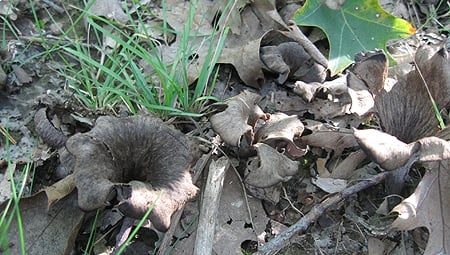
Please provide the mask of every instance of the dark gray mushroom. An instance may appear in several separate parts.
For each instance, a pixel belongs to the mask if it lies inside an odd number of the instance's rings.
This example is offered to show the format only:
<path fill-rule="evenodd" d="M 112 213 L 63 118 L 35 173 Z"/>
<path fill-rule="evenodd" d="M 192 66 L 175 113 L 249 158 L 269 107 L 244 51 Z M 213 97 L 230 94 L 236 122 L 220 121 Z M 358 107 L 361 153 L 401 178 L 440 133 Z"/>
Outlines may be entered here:
<path fill-rule="evenodd" d="M 166 231 L 170 225 L 170 216 L 187 201 L 196 195 L 198 188 L 193 184 L 189 170 L 197 157 L 197 147 L 189 138 L 179 131 L 164 124 L 160 119 L 150 116 L 140 116 L 120 118 L 106 116 L 98 118 L 94 127 L 89 132 L 76 134 L 66 140 L 63 136 L 51 137 L 45 137 L 43 141 L 50 141 L 54 147 L 59 147 L 65 142 L 64 152 L 73 160 L 69 166 L 73 171 L 74 178 L 78 193 L 78 204 L 81 209 L 89 211 L 109 205 L 116 205 L 127 217 L 142 218 L 148 209 L 153 209 L 149 218 L 157 230 Z M 39 117 L 46 120 L 45 109 L 37 113 L 36 126 L 39 133 L 45 136 L 46 132 L 41 125 L 50 125 L 44 121 L 39 121 Z"/>

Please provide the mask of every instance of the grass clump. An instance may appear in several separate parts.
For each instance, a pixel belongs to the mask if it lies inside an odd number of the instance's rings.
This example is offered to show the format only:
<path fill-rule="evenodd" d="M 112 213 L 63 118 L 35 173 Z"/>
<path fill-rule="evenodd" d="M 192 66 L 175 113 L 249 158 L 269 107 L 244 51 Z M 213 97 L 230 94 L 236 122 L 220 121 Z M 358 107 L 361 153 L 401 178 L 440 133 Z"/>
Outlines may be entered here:
<path fill-rule="evenodd" d="M 119 105 L 125 105 L 128 111 L 134 114 L 144 109 L 157 113 L 162 116 L 175 115 L 200 116 L 207 102 L 214 99 L 211 95 L 218 70 L 215 67 L 229 29 L 225 26 L 220 29 L 216 28 L 209 34 L 205 35 L 193 30 L 193 24 L 197 9 L 198 1 L 190 1 L 189 13 L 183 31 L 175 31 L 167 26 L 165 1 L 162 5 L 163 19 L 160 26 L 149 28 L 146 22 L 149 16 L 154 15 L 147 7 L 134 1 L 134 11 L 125 10 L 129 20 L 127 25 L 108 19 L 94 15 L 89 11 L 91 2 L 81 12 L 82 19 L 78 18 L 73 22 L 71 28 L 75 27 L 84 20 L 89 32 L 85 41 L 82 37 L 77 36 L 68 43 L 52 46 L 51 52 L 56 51 L 65 65 L 59 70 L 67 80 L 69 87 L 73 89 L 82 103 L 90 109 L 95 110 L 117 110 Z M 163 54 L 162 49 L 169 46 L 167 42 L 154 37 L 155 31 L 162 33 L 164 39 L 173 34 L 178 38 L 176 51 L 169 57 Z M 197 67 L 198 77 L 193 84 L 191 73 Z M 230 1 L 225 10 L 230 10 L 234 1 Z M 69 38 L 70 29 L 61 37 Z M 220 19 L 225 19 L 227 12 L 223 13 Z M 201 53 L 202 62 L 198 60 Z"/>

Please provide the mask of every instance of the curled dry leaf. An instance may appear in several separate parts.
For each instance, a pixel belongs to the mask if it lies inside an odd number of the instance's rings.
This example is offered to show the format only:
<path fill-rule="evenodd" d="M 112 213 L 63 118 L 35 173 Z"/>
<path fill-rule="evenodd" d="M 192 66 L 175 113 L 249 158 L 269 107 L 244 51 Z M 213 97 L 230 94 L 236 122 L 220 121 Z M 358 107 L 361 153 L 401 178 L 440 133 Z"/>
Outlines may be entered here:
<path fill-rule="evenodd" d="M 255 142 L 268 144 L 274 148 L 284 148 L 287 152 L 293 156 L 298 157 L 305 155 L 305 150 L 298 148 L 296 144 L 294 143 L 294 139 L 298 138 L 302 133 L 304 128 L 303 124 L 300 120 L 297 115 L 290 116 L 283 113 L 277 113 L 270 115 L 270 117 L 263 126 L 258 129 L 255 136 Z"/>
<path fill-rule="evenodd" d="M 268 145 L 261 143 L 255 145 L 258 155 L 248 160 L 245 176 L 245 182 L 250 185 L 257 187 L 263 188 L 272 186 L 278 183 L 287 181 L 298 172 L 299 162 L 290 160 L 289 158 Z"/>
<path fill-rule="evenodd" d="M 17 65 L 12 65 L 12 69 L 15 75 L 15 82 L 20 86 L 24 84 L 27 84 L 32 82 L 32 78 L 29 73 L 28 73 L 21 67 Z"/>
<path fill-rule="evenodd" d="M 424 137 L 435 135 L 439 126 L 430 98 L 433 98 L 439 111 L 450 104 L 450 65 L 448 51 L 444 48 L 432 46 L 424 46 L 417 51 L 415 58 L 416 69 L 411 71 L 403 77 L 399 78 L 398 82 L 391 86 L 386 80 L 387 59 L 382 52 L 375 52 L 361 58 L 356 64 L 353 71 L 349 75 L 349 87 L 356 87 L 360 88 L 366 86 L 366 91 L 372 92 L 376 111 L 383 129 L 387 133 L 397 138 L 396 145 L 400 141 L 410 143 Z M 393 174 L 387 177 L 387 189 L 394 193 L 403 187 L 405 174 L 397 175 Z M 389 166 L 385 164 L 386 169 L 392 170 L 407 162 L 394 162 Z M 384 154 L 380 148 L 375 149 L 377 154 Z M 383 158 L 379 155 L 378 160 Z M 390 142 L 388 137 L 386 143 Z"/>
<path fill-rule="evenodd" d="M 227 10 L 218 10 L 211 1 L 200 0 L 195 8 L 195 12 L 191 13 L 192 3 L 181 0 L 168 0 L 164 3 L 169 7 L 165 12 L 165 17 L 160 16 L 160 20 L 164 19 L 170 27 L 174 29 L 176 35 L 182 35 L 187 28 L 189 22 L 190 33 L 199 35 L 194 37 L 189 38 L 189 48 L 190 53 L 182 53 L 185 54 L 191 54 L 196 56 L 185 66 L 187 74 L 187 81 L 190 85 L 195 82 L 202 71 L 202 66 L 207 62 L 212 61 L 209 51 L 211 50 L 210 44 L 214 45 L 218 43 L 217 38 L 210 38 L 215 31 L 214 25 L 216 21 L 220 20 L 218 14 Z M 160 45 L 158 50 L 161 52 L 162 60 L 167 64 L 177 62 L 179 57 L 178 52 L 184 42 L 181 36 L 176 36 L 174 42 Z M 163 40 L 167 40 L 166 35 Z M 162 23 L 157 25 L 161 27 Z"/>
<path fill-rule="evenodd" d="M 69 195 L 75 188 L 75 181 L 73 175 L 68 175 L 67 177 L 47 187 L 43 190 L 46 194 L 47 195 L 48 203 L 49 206 L 63 198 Z"/>
<path fill-rule="evenodd" d="M 329 178 L 317 177 L 312 179 L 311 178 L 311 182 L 324 191 L 328 193 L 335 193 L 340 192 L 346 188 L 348 184 L 348 181 L 346 180 L 334 178 Z"/>
<path fill-rule="evenodd" d="M 264 242 L 266 224 L 269 220 L 260 200 L 253 197 L 247 197 L 242 193 L 242 189 L 239 178 L 234 174 L 226 174 L 224 182 L 225 183 L 220 200 L 218 214 L 216 222 L 213 252 L 211 254 L 242 254 L 241 243 L 246 240 L 253 240 L 259 243 Z M 250 210 L 251 215 L 248 214 Z M 181 254 L 187 254 L 185 253 L 178 253 Z M 189 254 L 195 254 L 193 253 L 186 253 Z"/>
<path fill-rule="evenodd" d="M 246 183 L 244 183 L 246 189 L 251 196 L 262 200 L 268 201 L 274 204 L 277 204 L 280 200 L 281 193 L 282 189 L 282 184 L 280 183 L 273 186 L 262 188 L 250 185 Z"/>
<path fill-rule="evenodd" d="M 364 158 L 364 157 L 353 156 L 347 160 L 342 161 L 341 158 L 342 154 L 345 149 L 351 149 L 356 148 L 358 144 L 351 130 L 346 128 L 338 128 L 321 122 L 310 120 L 304 120 L 305 128 L 310 134 L 303 135 L 299 140 L 301 144 L 325 149 L 329 153 L 330 157 L 327 159 L 326 164 L 327 172 L 330 171 L 333 178 L 341 178 L 345 179 L 350 177 L 352 173 L 358 166 Z M 329 177 L 325 175 L 321 177 Z"/>
<path fill-rule="evenodd" d="M 78 202 L 81 209 L 86 210 L 91 210 L 102 207 L 115 200 L 119 200 L 119 209 L 123 209 L 125 216 L 140 218 L 156 202 L 150 218 L 158 230 L 164 231 L 169 227 L 171 214 L 196 194 L 198 189 L 193 185 L 189 171 L 190 166 L 195 158 L 195 148 L 191 141 L 182 133 L 163 124 L 159 119 L 149 116 L 137 116 L 124 118 L 106 117 L 100 117 L 92 130 L 86 133 L 77 134 L 69 138 L 66 144 L 66 149 L 75 157 L 74 168 L 74 177 L 78 192 Z M 141 197 L 147 198 L 144 202 Z"/>
<path fill-rule="evenodd" d="M 365 153 L 360 149 L 358 150 L 350 153 L 344 160 L 340 161 L 332 171 L 330 176 L 331 178 L 344 179 L 349 179 L 354 174 L 354 170 L 358 168 L 361 164 L 367 157 Z"/>
<path fill-rule="evenodd" d="M 363 87 L 362 88 L 358 87 L 349 87 L 348 89 L 348 93 L 351 99 L 351 105 L 349 111 L 351 113 L 353 113 L 359 116 L 363 116 L 371 112 L 373 112 L 374 105 L 374 101 L 371 93 L 368 91 Z"/>
<path fill-rule="evenodd" d="M 413 194 L 395 207 L 393 211 L 399 213 L 399 217 L 392 223 L 391 228 L 402 230 L 410 230 L 419 227 L 425 227 L 429 230 L 430 234 L 426 249 L 424 254 L 437 254 L 442 253 L 447 255 L 450 251 L 450 227 L 448 223 L 450 220 L 450 195 L 448 191 L 450 190 L 450 143 L 442 139 L 435 137 L 425 137 L 409 144 L 404 143 L 392 136 L 376 130 L 362 130 L 355 131 L 355 135 L 363 148 L 370 156 L 374 161 L 380 163 L 385 169 L 393 169 L 401 167 L 406 164 L 410 164 L 415 161 L 425 162 L 426 173 Z"/>
<path fill-rule="evenodd" d="M 259 87 L 259 81 L 264 79 L 262 68 L 263 66 L 259 56 L 260 43 L 264 34 L 268 31 L 286 26 L 279 15 L 274 0 L 244 1 L 236 1 L 231 7 L 220 1 L 213 2 L 206 0 L 201 0 L 196 8 L 191 26 L 191 31 L 205 36 L 196 36 L 191 42 L 195 45 L 204 45 L 195 49 L 196 61 L 188 66 L 188 82 L 194 82 L 197 78 L 201 71 L 201 67 L 207 61 L 211 60 L 208 52 L 210 48 L 209 44 L 216 45 L 218 40 L 209 40 L 209 36 L 217 29 L 213 27 L 216 23 L 220 29 L 226 26 L 231 27 L 231 32 L 226 39 L 221 53 L 218 57 L 217 63 L 230 64 L 234 66 L 240 78 L 246 85 L 257 88 Z M 172 7 L 167 9 L 167 23 L 176 31 L 184 31 L 186 23 L 190 15 L 190 10 L 191 6 L 188 2 L 181 0 L 170 0 L 165 3 Z M 175 51 L 182 40 L 179 36 L 174 43 L 169 47 L 161 48 L 164 59 L 171 59 L 171 55 L 170 51 Z M 218 19 L 218 14 L 222 14 L 228 18 L 225 19 Z M 227 25 L 221 24 L 228 21 Z"/>
<path fill-rule="evenodd" d="M 293 87 L 293 91 L 304 99 L 308 104 L 313 113 L 315 114 L 317 119 L 331 119 L 339 116 L 343 116 L 350 113 L 351 101 L 348 91 L 346 76 L 343 76 L 336 79 L 322 83 L 315 83 L 317 82 L 308 83 L 300 81 L 297 81 Z"/>
<path fill-rule="evenodd" d="M 276 111 L 293 113 L 297 113 L 299 115 L 303 114 L 310 109 L 310 106 L 306 104 L 303 100 L 299 100 L 297 96 L 287 92 L 288 91 L 283 91 L 277 90 L 272 93 L 267 97 L 263 101 L 267 106 Z"/>
<path fill-rule="evenodd" d="M 305 129 L 311 131 L 311 134 L 305 135 L 300 138 L 301 143 L 316 147 L 329 149 L 334 151 L 335 157 L 340 157 L 344 149 L 358 146 L 357 142 L 353 135 L 353 133 L 350 129 L 342 128 L 335 128 L 330 125 L 315 121 L 311 120 L 305 120 Z"/>
<path fill-rule="evenodd" d="M 407 165 L 417 160 L 424 163 L 423 165 L 426 169 L 426 173 L 417 187 L 414 193 L 395 207 L 393 211 L 399 213 L 399 217 L 392 223 L 391 228 L 401 230 L 410 230 L 419 227 L 426 227 L 430 234 L 424 254 L 446 254 L 450 253 L 450 227 L 448 223 L 450 220 L 450 195 L 448 191 L 450 188 L 450 160 L 450 142 L 436 137 L 426 137 L 407 144 L 399 140 L 395 137 L 379 131 L 373 130 L 363 130 L 354 132 L 362 148 L 373 160 L 389 170 L 399 168 L 406 164 Z M 401 137 L 410 139 L 418 134 L 406 134 Z M 428 132 L 426 127 L 416 130 L 420 134 Z M 410 120 L 403 120 L 409 123 Z"/>
<path fill-rule="evenodd" d="M 411 196 L 404 200 L 393 209 L 393 211 L 399 213 L 398 217 L 392 224 L 390 228 L 400 230 L 410 230 L 419 227 L 426 227 L 429 232 L 429 236 L 424 255 L 445 254 L 450 254 L 450 196 L 449 192 L 450 188 L 450 167 L 449 160 L 442 160 L 429 163 L 424 165 L 427 169 L 425 174 L 415 191 Z"/>
<path fill-rule="evenodd" d="M 259 82 L 264 79 L 263 68 L 263 64 L 260 58 L 260 50 L 261 42 L 265 36 L 277 29 L 286 27 L 276 8 L 275 0 L 262 0 L 258 1 L 250 1 L 240 12 L 240 17 L 242 24 L 239 32 L 234 31 L 228 37 L 221 55 L 219 56 L 218 63 L 225 63 L 232 64 L 236 69 L 241 80 L 247 85 L 255 88 L 259 88 Z"/>
<path fill-rule="evenodd" d="M 230 98 L 225 104 L 227 108 L 223 111 L 215 114 L 210 117 L 210 121 L 213 129 L 217 132 L 225 143 L 234 146 L 241 146 L 244 141 L 246 145 L 251 145 L 254 138 L 254 134 L 253 129 L 258 119 L 262 118 L 266 120 L 267 116 L 258 105 L 260 99 L 259 95 L 248 91 L 244 91 L 237 96 Z"/>
<path fill-rule="evenodd" d="M 303 98 L 306 102 L 310 103 L 316 96 L 317 91 L 321 88 L 321 84 L 316 82 L 308 83 L 301 81 L 296 81 L 294 85 L 293 90 L 296 94 Z"/>
<path fill-rule="evenodd" d="M 351 70 L 347 78 L 348 83 L 350 87 L 361 89 L 365 89 L 369 91 L 373 94 L 377 94 L 384 88 L 385 84 L 388 74 L 388 64 L 386 55 L 380 50 L 376 50 L 363 54 L 363 53 L 356 55 L 355 60 L 356 63 Z"/>
<path fill-rule="evenodd" d="M 259 51 L 261 40 L 261 36 L 260 38 L 249 41 L 242 45 L 239 45 L 234 47 L 224 48 L 222 53 L 219 58 L 218 63 L 229 64 L 233 65 L 238 73 L 240 79 L 247 85 L 255 88 L 259 88 L 259 81 L 264 80 L 264 75 L 262 69 L 263 65 L 259 57 Z M 243 44 L 239 40 L 238 43 Z"/>

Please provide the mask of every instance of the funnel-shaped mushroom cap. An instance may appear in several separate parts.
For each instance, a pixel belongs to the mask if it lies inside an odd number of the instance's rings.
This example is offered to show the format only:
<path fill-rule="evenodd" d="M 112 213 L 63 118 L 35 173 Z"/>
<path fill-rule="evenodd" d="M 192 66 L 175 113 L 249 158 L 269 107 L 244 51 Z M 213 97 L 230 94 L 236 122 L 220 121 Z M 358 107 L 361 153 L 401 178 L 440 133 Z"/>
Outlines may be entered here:
<path fill-rule="evenodd" d="M 169 227 L 171 215 L 187 201 L 196 195 L 198 188 L 193 185 L 189 171 L 190 166 L 195 158 L 196 147 L 184 134 L 177 130 L 170 128 L 157 118 L 150 116 L 138 116 L 125 118 L 105 117 L 98 118 L 95 127 L 89 132 L 75 135 L 68 139 L 66 147 L 75 158 L 74 174 L 78 192 L 79 207 L 85 210 L 92 210 L 107 205 L 112 201 L 118 201 L 120 210 L 127 216 L 139 218 L 156 203 L 150 218 L 152 222 L 158 230 L 165 231 Z"/>

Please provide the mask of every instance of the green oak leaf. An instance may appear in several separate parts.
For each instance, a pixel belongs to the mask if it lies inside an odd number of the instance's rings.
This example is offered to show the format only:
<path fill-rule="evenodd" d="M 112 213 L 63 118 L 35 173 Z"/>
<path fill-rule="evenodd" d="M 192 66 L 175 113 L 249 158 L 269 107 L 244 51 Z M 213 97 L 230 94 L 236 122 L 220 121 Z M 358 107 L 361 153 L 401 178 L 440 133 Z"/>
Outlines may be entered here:
<path fill-rule="evenodd" d="M 313 26 L 321 28 L 327 36 L 330 45 L 329 62 L 329 68 L 332 76 L 340 72 L 353 63 L 355 54 L 362 52 L 366 52 L 375 49 L 383 49 L 388 55 L 392 62 L 394 62 L 386 49 L 386 44 L 388 40 L 403 38 L 414 34 L 416 30 L 410 23 L 402 19 L 396 17 L 387 12 L 379 5 L 378 0 L 307 0 L 305 4 L 294 14 L 293 19 L 298 26 Z"/>

